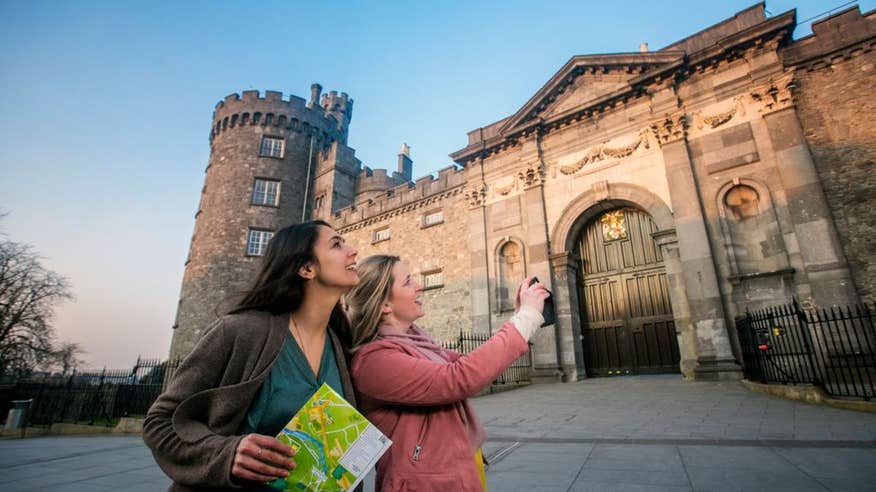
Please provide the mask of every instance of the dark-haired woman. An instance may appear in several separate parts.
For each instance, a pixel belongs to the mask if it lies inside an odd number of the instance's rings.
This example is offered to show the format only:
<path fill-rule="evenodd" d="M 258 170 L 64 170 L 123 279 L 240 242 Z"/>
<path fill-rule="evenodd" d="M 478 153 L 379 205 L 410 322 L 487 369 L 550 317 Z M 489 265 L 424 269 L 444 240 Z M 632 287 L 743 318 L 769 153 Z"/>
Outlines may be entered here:
<path fill-rule="evenodd" d="M 326 383 L 353 404 L 354 396 L 344 356 L 344 347 L 349 345 L 349 326 L 339 302 L 341 296 L 360 281 L 355 268 L 356 249 L 349 245 L 324 221 L 311 221 L 279 230 L 269 244 L 260 270 L 251 288 L 233 310 L 213 323 L 188 357 L 183 361 L 164 392 L 151 407 L 144 422 L 144 439 L 161 468 L 174 482 L 169 490 L 193 490 L 235 488 L 266 488 L 263 482 L 286 476 L 295 463 L 292 449 L 273 438 L 322 383 Z"/>

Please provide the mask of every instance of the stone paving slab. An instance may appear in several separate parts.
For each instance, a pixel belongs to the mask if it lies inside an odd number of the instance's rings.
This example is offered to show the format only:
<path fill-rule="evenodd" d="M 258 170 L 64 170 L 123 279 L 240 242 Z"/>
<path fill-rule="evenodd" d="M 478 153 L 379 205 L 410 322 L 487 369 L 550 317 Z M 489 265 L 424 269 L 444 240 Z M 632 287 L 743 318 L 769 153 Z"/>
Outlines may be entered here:
<path fill-rule="evenodd" d="M 490 492 L 613 491 L 807 490 L 876 491 L 876 415 L 805 404 L 748 391 L 738 383 L 689 383 L 674 376 L 593 379 L 572 384 L 540 385 L 478 398 L 473 402 L 488 430 L 485 455 L 499 458 L 487 469 Z M 139 492 L 166 490 L 170 482 L 162 473 L 139 436 L 101 436 L 97 437 L 47 437 L 0 440 L 0 491 L 9 492 L 38 490 L 83 491 L 129 490 Z"/>
<path fill-rule="evenodd" d="M 691 382 L 674 375 L 607 378 L 594 378 L 574 383 L 533 385 L 509 392 L 495 394 L 475 399 L 474 406 L 486 428 L 488 437 L 496 439 L 513 438 L 635 439 L 675 439 L 833 441 L 876 441 L 876 415 L 788 400 L 750 391 L 738 382 Z"/>
<path fill-rule="evenodd" d="M 0 490 L 7 492 L 42 490 L 87 491 L 121 490 L 146 491 L 166 490 L 170 483 L 155 463 L 150 452 L 139 436 L 99 436 L 95 437 L 42 437 L 23 439 L 8 439 L 0 441 Z"/>
<path fill-rule="evenodd" d="M 504 459 L 490 466 L 487 474 L 489 489 L 493 491 L 539 491 L 543 490 L 588 491 L 614 490 L 633 491 L 681 490 L 688 491 L 744 491 L 757 490 L 780 491 L 836 490 L 861 491 L 876 490 L 876 448 L 787 448 L 699 445 L 571 444 L 523 443 Z"/>

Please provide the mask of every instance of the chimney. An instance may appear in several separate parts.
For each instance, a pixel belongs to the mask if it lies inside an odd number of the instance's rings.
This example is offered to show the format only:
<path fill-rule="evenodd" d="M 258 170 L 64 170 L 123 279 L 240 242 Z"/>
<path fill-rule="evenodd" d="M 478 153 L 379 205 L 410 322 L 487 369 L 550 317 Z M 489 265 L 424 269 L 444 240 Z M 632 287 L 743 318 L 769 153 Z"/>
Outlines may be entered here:
<path fill-rule="evenodd" d="M 307 108 L 312 108 L 318 105 L 320 99 L 322 88 L 321 84 L 316 83 L 311 84 L 311 96 L 309 101 L 307 104 Z"/>
<path fill-rule="evenodd" d="M 639 51 L 643 53 L 648 52 L 648 43 L 641 43 L 639 46 Z"/>
<path fill-rule="evenodd" d="M 401 174 L 405 181 L 411 181 L 412 177 L 412 160 L 410 157 L 410 147 L 404 142 L 401 146 L 400 152 L 398 156 L 398 173 Z"/>

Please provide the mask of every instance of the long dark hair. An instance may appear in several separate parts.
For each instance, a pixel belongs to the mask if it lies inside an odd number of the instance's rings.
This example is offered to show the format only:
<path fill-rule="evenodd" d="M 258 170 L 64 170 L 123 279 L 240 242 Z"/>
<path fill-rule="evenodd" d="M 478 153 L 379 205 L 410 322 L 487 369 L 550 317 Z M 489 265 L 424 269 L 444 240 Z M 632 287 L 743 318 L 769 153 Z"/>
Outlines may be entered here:
<path fill-rule="evenodd" d="M 269 243 L 260 268 L 249 289 L 243 293 L 242 298 L 230 312 L 230 314 L 253 310 L 270 312 L 274 315 L 292 313 L 299 309 L 304 301 L 306 280 L 299 275 L 299 270 L 307 264 L 318 262 L 313 249 L 318 239 L 320 226 L 332 227 L 327 223 L 319 219 L 289 226 L 277 231 Z M 333 309 L 330 316 L 329 325 L 340 339 L 346 349 L 350 347 L 351 338 L 348 320 L 339 302 Z"/>

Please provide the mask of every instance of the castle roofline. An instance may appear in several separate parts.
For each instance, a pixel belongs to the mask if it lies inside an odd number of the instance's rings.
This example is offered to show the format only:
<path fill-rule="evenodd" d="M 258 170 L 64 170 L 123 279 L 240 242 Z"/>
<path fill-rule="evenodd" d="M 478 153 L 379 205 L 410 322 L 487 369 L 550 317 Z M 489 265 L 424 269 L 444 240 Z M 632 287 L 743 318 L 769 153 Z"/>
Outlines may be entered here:
<path fill-rule="evenodd" d="M 641 52 L 606 54 L 580 55 L 574 56 L 519 110 L 507 120 L 500 130 L 503 133 L 507 133 L 543 109 L 543 105 L 550 103 L 559 94 L 587 69 L 598 69 L 610 67 L 648 67 L 661 66 L 682 59 L 685 52 L 677 51 L 665 51 L 661 52 Z"/>
<path fill-rule="evenodd" d="M 658 51 L 683 51 L 687 53 L 694 53 L 710 46 L 725 37 L 755 26 L 767 20 L 765 13 L 765 2 L 760 2 L 738 12 L 731 17 L 703 29 L 695 33 L 662 48 Z"/>
<path fill-rule="evenodd" d="M 338 231 L 343 233 L 378 222 L 413 209 L 433 203 L 447 196 L 460 193 L 466 183 L 467 174 L 464 169 L 454 164 L 441 169 L 436 173 L 428 174 L 417 179 L 413 182 L 403 182 L 371 198 L 353 204 L 335 211 L 332 216 L 331 221 Z"/>
<path fill-rule="evenodd" d="M 792 10 L 768 19 L 763 16 L 763 3 L 759 3 L 721 22 L 655 52 L 587 55 L 574 56 L 519 110 L 513 115 L 490 125 L 468 132 L 468 146 L 450 154 L 451 159 L 462 165 L 472 158 L 504 144 L 520 135 L 539 129 L 544 130 L 585 112 L 596 112 L 610 108 L 618 101 L 626 100 L 642 90 L 645 85 L 671 77 L 678 71 L 704 64 L 752 41 L 784 31 L 784 36 L 789 37 L 795 25 L 796 11 Z M 611 90 L 580 106 L 544 117 L 542 111 L 556 99 L 577 78 L 594 69 L 604 69 L 624 67 L 632 76 L 617 89 Z"/>
<path fill-rule="evenodd" d="M 866 45 L 861 49 L 870 49 L 866 44 L 872 45 L 873 41 L 876 37 L 876 8 L 862 14 L 859 6 L 855 5 L 812 23 L 812 33 L 796 40 L 782 51 L 782 58 L 786 66 L 805 65 L 821 63 L 828 63 L 830 58 L 834 56 L 847 56 L 849 50 L 861 45 Z"/>

